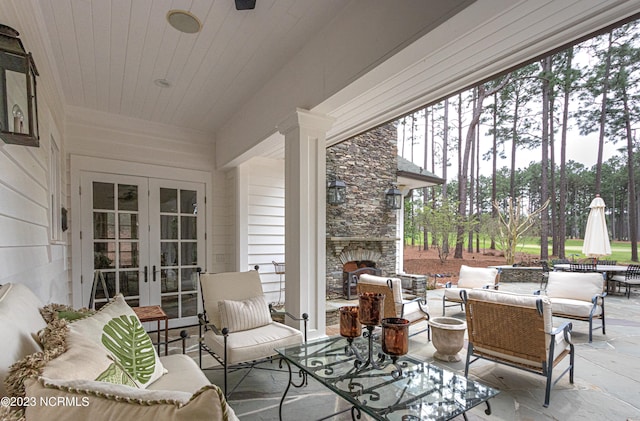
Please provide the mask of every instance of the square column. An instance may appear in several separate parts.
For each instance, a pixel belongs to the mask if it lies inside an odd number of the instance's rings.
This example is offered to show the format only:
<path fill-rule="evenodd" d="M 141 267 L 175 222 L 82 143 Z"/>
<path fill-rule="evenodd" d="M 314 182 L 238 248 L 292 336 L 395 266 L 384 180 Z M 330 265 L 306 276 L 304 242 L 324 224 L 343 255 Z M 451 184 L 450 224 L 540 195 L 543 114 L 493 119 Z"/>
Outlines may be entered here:
<path fill-rule="evenodd" d="M 278 126 L 279 132 L 285 136 L 285 243 L 286 283 L 285 296 L 286 310 L 294 315 L 309 314 L 309 338 L 325 336 L 326 299 L 325 254 L 326 232 L 326 133 L 333 123 L 333 119 L 323 115 L 314 114 L 302 109 L 298 110 Z M 287 323 L 291 325 L 291 320 L 287 318 Z M 297 324 L 293 327 L 302 327 Z"/>

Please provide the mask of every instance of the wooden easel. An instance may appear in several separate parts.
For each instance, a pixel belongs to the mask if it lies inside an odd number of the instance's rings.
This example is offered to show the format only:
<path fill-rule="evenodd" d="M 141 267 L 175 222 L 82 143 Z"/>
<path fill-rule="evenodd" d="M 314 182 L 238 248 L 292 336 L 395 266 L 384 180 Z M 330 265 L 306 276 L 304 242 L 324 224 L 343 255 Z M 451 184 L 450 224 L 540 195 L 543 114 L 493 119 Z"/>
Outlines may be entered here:
<path fill-rule="evenodd" d="M 95 310 L 95 296 L 97 292 L 98 282 L 101 284 L 104 294 L 108 302 L 110 300 L 108 291 L 105 279 L 103 273 L 99 270 L 95 270 L 94 275 L 88 308 Z"/>

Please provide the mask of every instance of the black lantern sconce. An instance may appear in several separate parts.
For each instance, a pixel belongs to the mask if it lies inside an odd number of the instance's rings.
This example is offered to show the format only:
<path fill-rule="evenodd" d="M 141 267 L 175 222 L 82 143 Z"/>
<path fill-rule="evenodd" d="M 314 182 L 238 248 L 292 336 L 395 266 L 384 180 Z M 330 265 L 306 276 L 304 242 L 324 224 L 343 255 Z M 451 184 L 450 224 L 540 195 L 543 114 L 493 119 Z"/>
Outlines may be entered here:
<path fill-rule="evenodd" d="M 327 202 L 331 205 L 336 205 L 345 203 L 346 197 L 346 184 L 341 180 L 336 178 L 328 184 L 327 191 Z"/>
<path fill-rule="evenodd" d="M 385 194 L 386 202 L 388 208 L 393 210 L 397 210 L 401 209 L 402 205 L 402 201 L 403 199 L 402 194 L 397 187 L 396 183 L 392 183 L 392 187 L 387 190 Z"/>
<path fill-rule="evenodd" d="M 0 24 L 0 137 L 5 143 L 39 147 L 38 119 L 36 89 L 36 77 L 38 73 L 31 54 L 26 52 L 19 37 L 19 33 L 11 27 Z"/>

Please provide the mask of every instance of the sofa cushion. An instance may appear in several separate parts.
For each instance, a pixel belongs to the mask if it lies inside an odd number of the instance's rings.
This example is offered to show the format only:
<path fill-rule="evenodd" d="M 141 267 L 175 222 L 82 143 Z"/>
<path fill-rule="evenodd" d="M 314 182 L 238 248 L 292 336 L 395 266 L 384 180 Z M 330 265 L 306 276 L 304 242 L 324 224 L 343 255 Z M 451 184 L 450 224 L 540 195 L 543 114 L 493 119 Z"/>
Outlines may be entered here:
<path fill-rule="evenodd" d="M 559 316 L 564 315 L 569 315 L 573 317 L 581 317 L 588 318 L 593 307 L 591 302 L 570 299 L 562 298 L 551 298 L 551 301 L 554 314 Z M 602 307 L 597 305 L 594 312 L 594 316 L 599 316 L 602 312 Z"/>
<path fill-rule="evenodd" d="M 268 305 L 263 295 L 261 295 L 240 301 L 226 300 L 221 300 L 218 304 L 222 328 L 228 328 L 228 332 L 234 332 L 252 329 L 266 325 L 272 321 Z"/>
<path fill-rule="evenodd" d="M 590 302 L 595 295 L 602 293 L 604 284 L 603 276 L 599 273 L 560 272 L 549 272 L 546 294 L 552 298 L 563 298 Z"/>
<path fill-rule="evenodd" d="M 228 335 L 227 362 L 232 364 L 260 359 L 270 355 L 275 355 L 275 348 L 281 348 L 302 343 L 303 339 L 302 333 L 298 330 L 280 323 L 273 322 L 265 326 L 250 330 L 231 333 Z M 211 348 L 218 355 L 224 355 L 224 337 L 221 335 L 216 335 L 213 331 L 209 330 L 204 337 L 205 344 Z"/>
<path fill-rule="evenodd" d="M 115 361 L 122 365 L 139 387 L 145 388 L 164 374 L 164 368 L 158 357 L 156 350 L 149 336 L 144 329 L 139 319 L 131 308 L 126 302 L 122 294 L 118 294 L 112 301 L 102 307 L 99 311 L 92 315 L 69 323 L 69 329 L 72 335 L 78 335 L 100 345 L 103 351 L 95 356 L 102 357 L 102 352 L 112 355 Z"/>
<path fill-rule="evenodd" d="M 171 355 L 160 357 L 162 363 L 168 372 L 157 380 L 148 386 L 147 390 L 169 390 L 186 392 L 192 394 L 201 388 L 211 383 L 193 359 L 186 355 L 182 354 Z"/>
<path fill-rule="evenodd" d="M 470 267 L 465 265 L 461 265 L 457 285 L 460 288 L 482 288 L 488 285 L 493 285 L 497 282 L 498 270 L 494 268 L 488 268 Z"/>
<path fill-rule="evenodd" d="M 34 397 L 37 401 L 46 400 L 57 402 L 59 398 L 67 402 L 73 402 L 73 405 L 34 405 L 26 408 L 26 419 L 42 420 L 47 419 L 62 421 L 89 420 L 93 421 L 122 420 L 148 421 L 169 420 L 181 421 L 202 420 L 223 420 L 234 421 L 238 419 L 228 405 L 221 390 L 217 386 L 209 384 L 193 394 L 183 392 L 134 389 L 129 387 L 101 382 L 82 380 L 66 381 L 41 378 L 37 380 L 30 379 L 27 385 L 27 397 Z"/>
<path fill-rule="evenodd" d="M 43 304 L 26 286 L 19 284 L 6 284 L 0 287 L 0 337 L 4 343 L 0 355 L 0 396 L 7 396 L 7 391 L 4 385 L 4 381 L 12 364 L 30 354 L 42 351 L 40 344 L 32 336 L 47 325 L 38 310 Z"/>

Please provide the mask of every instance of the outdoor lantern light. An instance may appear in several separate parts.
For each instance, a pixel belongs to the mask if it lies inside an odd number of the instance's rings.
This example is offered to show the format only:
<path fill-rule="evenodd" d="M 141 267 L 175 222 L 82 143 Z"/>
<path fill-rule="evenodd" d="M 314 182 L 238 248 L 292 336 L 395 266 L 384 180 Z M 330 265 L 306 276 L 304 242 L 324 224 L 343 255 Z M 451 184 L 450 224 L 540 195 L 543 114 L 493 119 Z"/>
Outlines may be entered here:
<path fill-rule="evenodd" d="M 392 187 L 387 190 L 385 196 L 386 194 L 386 199 L 387 207 L 393 210 L 401 209 L 402 201 L 402 194 L 398 188 L 396 187 L 396 183 L 392 183 Z"/>
<path fill-rule="evenodd" d="M 327 190 L 328 198 L 328 203 L 332 205 L 343 204 L 346 198 L 346 185 L 343 181 L 339 179 L 335 179 L 329 183 Z"/>
<path fill-rule="evenodd" d="M 19 37 L 19 33 L 11 27 L 0 24 L 0 137 L 5 143 L 39 147 L 39 140 L 37 112 L 36 81 L 38 74 L 31 54 L 26 52 Z"/>

